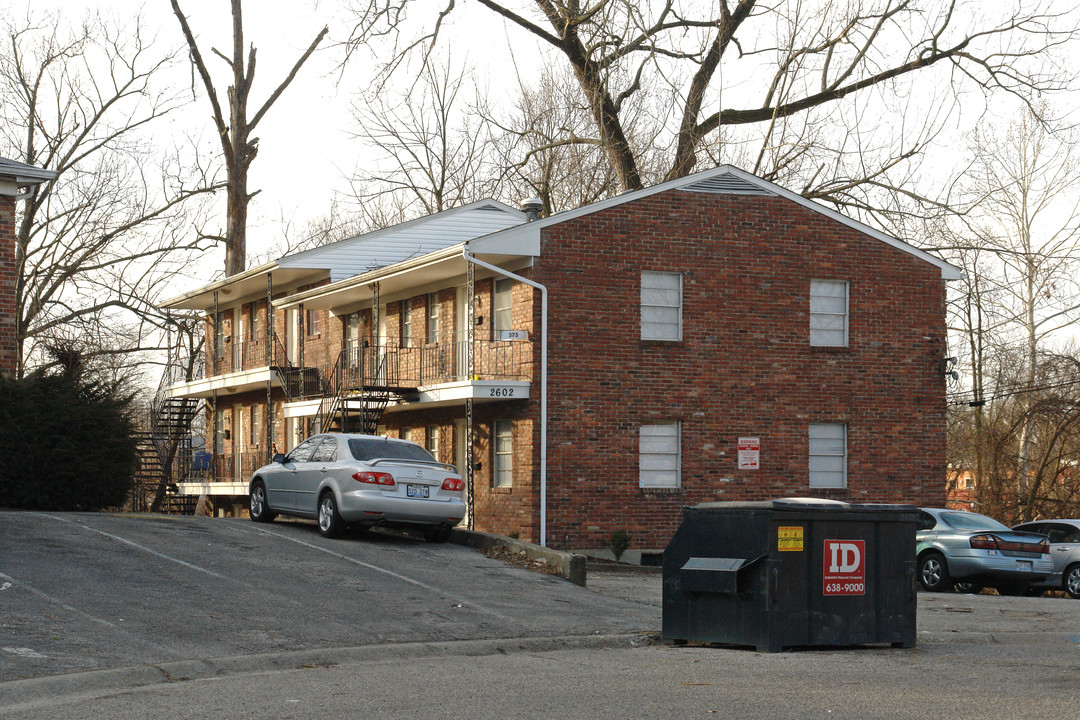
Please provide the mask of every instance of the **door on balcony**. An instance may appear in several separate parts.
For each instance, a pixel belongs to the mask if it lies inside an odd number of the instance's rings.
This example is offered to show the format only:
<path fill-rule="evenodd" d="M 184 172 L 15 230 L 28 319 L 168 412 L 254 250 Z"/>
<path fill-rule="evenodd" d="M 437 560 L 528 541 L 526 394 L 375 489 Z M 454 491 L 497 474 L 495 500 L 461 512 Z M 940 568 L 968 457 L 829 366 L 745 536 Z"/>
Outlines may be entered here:
<path fill-rule="evenodd" d="M 244 412 L 243 407 L 238 405 L 233 409 L 232 416 L 231 441 L 231 450 L 233 457 L 233 463 L 232 474 L 233 480 L 238 482 L 243 480 L 243 443 L 242 445 L 243 420 Z"/>
<path fill-rule="evenodd" d="M 455 309 L 455 379 L 461 380 L 466 378 L 467 372 L 468 308 L 467 288 L 463 286 L 456 288 Z"/>
<path fill-rule="evenodd" d="M 298 357 L 298 328 L 299 312 L 296 308 L 286 310 L 285 334 L 287 361 L 296 366 Z"/>
<path fill-rule="evenodd" d="M 238 371 L 244 369 L 243 361 L 244 331 L 242 320 L 242 311 L 241 307 L 236 307 L 233 311 L 231 334 L 232 335 L 233 371 Z"/>

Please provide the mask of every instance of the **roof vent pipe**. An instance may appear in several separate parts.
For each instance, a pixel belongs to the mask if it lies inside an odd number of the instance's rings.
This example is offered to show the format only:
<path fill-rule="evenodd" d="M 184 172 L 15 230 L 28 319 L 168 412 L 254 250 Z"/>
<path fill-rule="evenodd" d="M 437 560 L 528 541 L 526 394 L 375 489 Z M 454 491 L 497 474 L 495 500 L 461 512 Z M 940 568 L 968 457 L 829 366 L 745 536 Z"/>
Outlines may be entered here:
<path fill-rule="evenodd" d="M 526 221 L 531 222 L 537 220 L 539 214 L 543 209 L 543 202 L 538 196 L 521 201 L 520 208 L 526 215 Z"/>

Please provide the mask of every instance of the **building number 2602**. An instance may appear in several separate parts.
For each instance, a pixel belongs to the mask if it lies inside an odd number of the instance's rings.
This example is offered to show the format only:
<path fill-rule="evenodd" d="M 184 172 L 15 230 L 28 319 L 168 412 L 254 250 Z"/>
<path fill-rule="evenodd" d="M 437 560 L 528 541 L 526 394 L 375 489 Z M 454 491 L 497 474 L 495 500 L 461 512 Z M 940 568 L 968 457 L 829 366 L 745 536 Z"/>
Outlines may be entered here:
<path fill-rule="evenodd" d="M 505 387 L 494 387 L 489 389 L 489 397 L 513 397 L 513 388 Z"/>

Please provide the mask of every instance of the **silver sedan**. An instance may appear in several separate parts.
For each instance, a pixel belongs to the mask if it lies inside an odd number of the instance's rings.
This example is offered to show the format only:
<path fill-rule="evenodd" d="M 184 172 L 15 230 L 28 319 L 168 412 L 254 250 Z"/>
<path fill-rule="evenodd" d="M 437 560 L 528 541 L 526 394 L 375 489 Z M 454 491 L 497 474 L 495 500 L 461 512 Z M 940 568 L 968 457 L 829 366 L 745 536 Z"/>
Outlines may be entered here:
<path fill-rule="evenodd" d="M 272 463 L 256 470 L 249 484 L 250 516 L 255 522 L 270 522 L 279 514 L 316 519 L 321 533 L 328 537 L 336 535 L 349 523 L 365 525 L 418 526 L 429 542 L 444 542 L 449 539 L 451 528 L 463 519 L 465 508 L 462 495 L 464 483 L 454 466 L 439 462 L 421 446 L 404 440 L 354 434 L 325 433 L 308 438 L 286 455 L 276 455 Z"/>
<path fill-rule="evenodd" d="M 920 509 L 920 526 L 916 534 L 918 573 L 919 581 L 925 589 L 932 591 L 950 590 L 954 587 L 965 592 L 978 592 L 984 586 L 994 586 L 1000 594 L 1013 595 L 1023 594 L 1031 584 L 1049 576 L 1054 568 L 1050 559 L 1050 549 L 1045 536 L 1012 530 L 996 520 L 976 513 L 933 508 Z"/>
<path fill-rule="evenodd" d="M 1075 599 L 1080 599 L 1080 519 L 1053 519 L 1026 523 L 1016 526 L 1014 530 L 1040 533 L 1048 536 L 1053 564 L 1053 573 L 1043 580 L 1032 584 L 1031 588 L 1037 591 L 1048 590 L 1063 590 Z"/>

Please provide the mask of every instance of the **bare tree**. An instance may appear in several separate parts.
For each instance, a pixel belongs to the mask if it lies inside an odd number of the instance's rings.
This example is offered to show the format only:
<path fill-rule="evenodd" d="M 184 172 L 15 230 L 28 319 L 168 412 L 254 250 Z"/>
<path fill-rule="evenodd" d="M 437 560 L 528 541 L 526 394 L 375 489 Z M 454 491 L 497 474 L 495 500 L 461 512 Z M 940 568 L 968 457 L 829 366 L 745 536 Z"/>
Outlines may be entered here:
<path fill-rule="evenodd" d="M 354 136 L 375 151 L 377 157 L 352 177 L 352 189 L 361 212 L 373 225 L 386 220 L 398 221 L 419 215 L 436 213 L 492 195 L 495 189 L 487 157 L 485 129 L 471 110 L 467 96 L 470 80 L 464 70 L 454 70 L 450 59 L 440 65 L 428 57 L 414 83 L 398 92 L 383 91 L 371 93 L 353 106 L 353 116 L 358 129 Z"/>
<path fill-rule="evenodd" d="M 839 178 L 804 150 L 822 146 L 819 139 L 804 140 L 817 127 L 813 122 L 791 123 L 791 118 L 836 117 L 843 107 L 848 128 L 861 128 L 873 113 L 890 113 L 889 104 L 861 107 L 854 101 L 875 95 L 896 99 L 939 84 L 947 94 L 926 98 L 929 109 L 967 89 L 989 96 L 1002 91 L 1028 101 L 1035 93 L 1065 88 L 1071 80 L 1050 54 L 1076 35 L 1072 9 L 1058 10 L 1052 0 L 988 6 L 963 0 L 927 4 L 904 0 L 860 0 L 842 5 L 791 0 L 762 4 L 754 0 L 727 0 L 717 3 L 641 3 L 634 0 L 601 0 L 587 5 L 574 0 L 521 0 L 517 3 L 478 0 L 480 4 L 568 63 L 593 121 L 591 134 L 576 141 L 602 146 L 622 188 L 635 189 L 644 186 L 641 162 L 624 120 L 646 91 L 668 84 L 677 99 L 669 128 L 672 149 L 663 178 L 670 179 L 692 173 L 705 147 L 723 147 L 732 128 L 754 128 L 761 149 L 749 157 L 775 155 L 773 172 L 798 167 L 803 194 L 842 202 L 848 189 L 864 182 L 887 183 L 897 164 L 921 151 L 941 126 L 914 121 L 911 136 L 892 144 L 856 141 L 864 150 L 875 145 L 883 154 L 871 162 L 864 157 L 842 167 L 851 176 Z M 455 3 L 451 0 L 432 22 L 403 42 L 405 0 L 386 3 L 356 3 L 352 46 L 386 36 L 396 40 L 384 70 L 392 73 L 412 50 L 430 51 Z M 833 134 L 828 139 L 834 148 L 841 140 Z"/>
<path fill-rule="evenodd" d="M 201 79 L 213 112 L 212 116 L 220 140 L 227 173 L 227 226 L 224 241 L 226 252 L 225 273 L 229 276 L 242 272 L 246 265 L 246 232 L 248 204 L 255 194 L 248 191 L 248 171 L 258 151 L 258 138 L 251 135 L 269 109 L 294 79 L 301 68 L 328 32 L 328 28 L 324 27 L 297 61 L 284 79 L 249 119 L 248 102 L 256 67 L 256 50 L 253 44 L 248 50 L 245 58 L 241 0 L 231 0 L 233 48 L 230 58 L 215 48 L 210 49 L 230 67 L 232 84 L 227 89 L 228 122 L 225 115 L 206 63 L 195 37 L 177 0 L 170 1 L 188 46 L 192 62 Z"/>
<path fill-rule="evenodd" d="M 160 320 L 155 306 L 155 294 L 206 243 L 183 238 L 185 225 L 197 209 L 191 202 L 214 191 L 213 173 L 177 149 L 164 156 L 148 150 L 147 133 L 183 104 L 181 99 L 159 80 L 176 58 L 149 43 L 139 17 L 122 24 L 92 13 L 69 25 L 63 13 L 2 21 L 2 36 L 8 50 L 0 55 L 0 154 L 55 171 L 58 177 L 31 191 L 16 226 L 16 330 L 20 375 L 43 346 L 72 337 L 96 341 L 95 347 L 80 345 L 86 357 L 135 354 L 154 344 L 154 334 L 145 327 Z M 146 331 L 125 337 L 125 328 L 140 327 Z"/>

